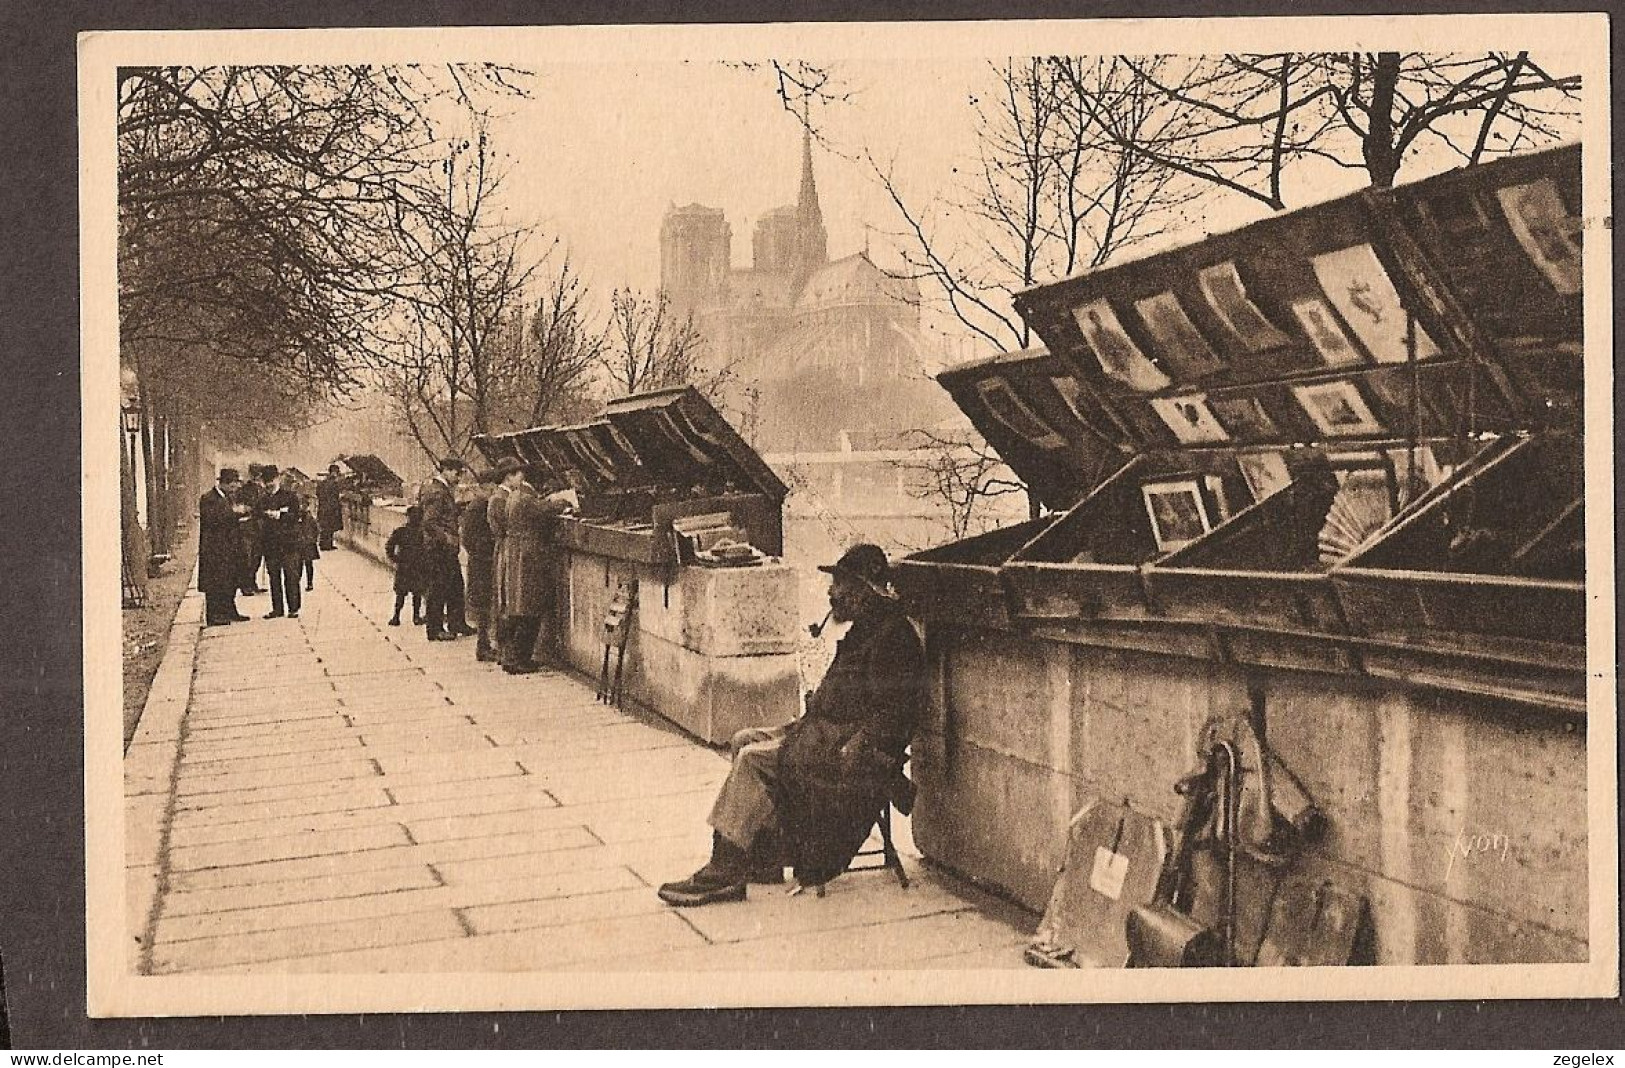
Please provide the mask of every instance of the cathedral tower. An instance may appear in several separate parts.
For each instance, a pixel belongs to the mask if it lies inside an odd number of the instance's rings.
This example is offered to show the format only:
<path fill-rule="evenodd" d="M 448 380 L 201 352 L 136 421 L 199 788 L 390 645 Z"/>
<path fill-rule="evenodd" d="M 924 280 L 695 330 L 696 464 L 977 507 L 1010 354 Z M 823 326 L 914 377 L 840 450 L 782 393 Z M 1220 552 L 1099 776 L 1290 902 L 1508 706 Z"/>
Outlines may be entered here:
<path fill-rule="evenodd" d="M 677 310 L 684 312 L 713 307 L 725 301 L 731 256 L 731 229 L 722 210 L 694 204 L 681 207 L 669 207 L 663 219 L 660 234 L 661 256 L 661 285 Z"/>

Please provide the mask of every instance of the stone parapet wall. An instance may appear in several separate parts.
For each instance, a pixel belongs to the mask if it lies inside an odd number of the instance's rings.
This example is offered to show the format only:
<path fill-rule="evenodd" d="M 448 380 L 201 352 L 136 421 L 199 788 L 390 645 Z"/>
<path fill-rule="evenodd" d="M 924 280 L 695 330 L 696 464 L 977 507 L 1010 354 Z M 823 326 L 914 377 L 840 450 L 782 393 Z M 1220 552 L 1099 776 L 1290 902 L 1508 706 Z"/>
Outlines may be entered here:
<path fill-rule="evenodd" d="M 1068 819 L 1091 799 L 1128 804 L 1173 826 L 1181 806 L 1172 784 L 1195 767 L 1198 732 L 1210 715 L 1247 710 L 1251 685 L 1264 695 L 1268 741 L 1327 813 L 1330 833 L 1299 860 L 1299 874 L 1331 879 L 1371 900 L 1377 962 L 1388 964 L 1584 961 L 1588 951 L 1585 722 L 1579 718 L 1486 699 L 1309 672 L 1241 668 L 1177 655 L 1100 647 L 1001 631 L 932 626 L 927 633 L 934 680 L 930 717 L 914 757 L 922 795 L 912 823 L 916 841 L 928 857 L 1042 910 L 1063 859 Z"/>

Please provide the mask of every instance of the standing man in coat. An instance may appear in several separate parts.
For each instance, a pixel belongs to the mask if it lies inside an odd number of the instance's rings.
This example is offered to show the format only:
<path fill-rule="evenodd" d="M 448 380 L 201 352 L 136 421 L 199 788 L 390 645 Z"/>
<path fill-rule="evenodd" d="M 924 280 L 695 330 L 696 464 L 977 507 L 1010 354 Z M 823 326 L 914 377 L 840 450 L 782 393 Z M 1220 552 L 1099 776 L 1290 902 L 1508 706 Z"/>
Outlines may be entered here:
<path fill-rule="evenodd" d="M 300 502 L 298 496 L 288 485 L 288 476 L 280 473 L 275 465 L 265 465 L 260 471 L 266 489 L 258 504 L 264 560 L 268 574 L 272 605 L 265 618 L 297 618 L 302 605 L 300 582 L 303 562 L 300 534 Z"/>
<path fill-rule="evenodd" d="M 494 469 L 481 472 L 461 505 L 459 524 L 462 545 L 467 556 L 465 594 L 466 613 L 477 630 L 476 659 L 481 662 L 495 662 L 498 658 L 493 646 L 494 619 L 492 612 L 494 541 L 488 518 L 488 509 L 496 476 Z"/>
<path fill-rule="evenodd" d="M 235 500 L 249 508 L 250 518 L 239 526 L 241 545 L 239 556 L 240 592 L 244 595 L 253 595 L 264 592 L 258 585 L 257 578 L 259 566 L 262 557 L 261 526 L 258 516 L 258 508 L 263 489 L 260 480 L 262 466 L 252 462 L 248 466 L 249 480 L 238 487 Z"/>
<path fill-rule="evenodd" d="M 829 597 L 833 621 L 851 623 L 821 684 L 808 698 L 805 716 L 782 728 L 743 730 L 732 739 L 733 763 L 709 818 L 714 831 L 711 861 L 687 879 L 662 885 L 657 894 L 670 905 L 691 906 L 744 899 L 748 882 L 781 882 L 785 864 L 792 864 L 802 885 L 820 885 L 843 871 L 867 837 L 896 784 L 925 699 L 925 661 L 920 641 L 889 587 L 889 563 L 880 547 L 861 543 L 844 554 L 837 563 L 819 568 L 832 575 Z"/>
<path fill-rule="evenodd" d="M 334 538 L 335 532 L 343 529 L 343 510 L 341 497 L 342 483 L 339 466 L 335 463 L 329 465 L 326 473 L 316 484 L 316 520 L 319 532 L 319 549 L 330 550 L 335 549 Z"/>
<path fill-rule="evenodd" d="M 486 522 L 492 538 L 492 581 L 490 616 L 497 659 L 506 664 L 505 653 L 508 643 L 508 618 L 506 589 L 504 579 L 507 555 L 506 539 L 507 506 L 511 492 L 510 481 L 523 470 L 520 462 L 512 457 L 503 457 L 493 467 L 493 477 L 495 482 L 486 510 Z"/>
<path fill-rule="evenodd" d="M 418 503 L 422 515 L 423 561 L 428 586 L 425 622 L 428 641 L 449 641 L 459 636 L 475 634 L 465 621 L 464 587 L 460 558 L 460 540 L 456 488 L 467 466 L 459 457 L 446 457 L 440 461 L 436 475 L 420 488 Z"/>
<path fill-rule="evenodd" d="M 503 670 L 510 674 L 530 674 L 541 669 L 534 656 L 543 617 L 551 615 L 554 589 L 552 544 L 554 519 L 565 512 L 569 506 L 553 497 L 543 498 L 522 469 L 507 477 L 508 495 L 505 522 L 503 590 L 507 642 L 503 649 Z"/>
<path fill-rule="evenodd" d="M 235 600 L 242 581 L 244 549 L 242 528 L 250 513 L 248 506 L 236 502 L 232 497 L 241 486 L 239 471 L 232 468 L 221 468 L 216 486 L 199 498 L 198 588 L 205 596 L 205 626 L 216 626 L 249 619 L 237 611 Z"/>

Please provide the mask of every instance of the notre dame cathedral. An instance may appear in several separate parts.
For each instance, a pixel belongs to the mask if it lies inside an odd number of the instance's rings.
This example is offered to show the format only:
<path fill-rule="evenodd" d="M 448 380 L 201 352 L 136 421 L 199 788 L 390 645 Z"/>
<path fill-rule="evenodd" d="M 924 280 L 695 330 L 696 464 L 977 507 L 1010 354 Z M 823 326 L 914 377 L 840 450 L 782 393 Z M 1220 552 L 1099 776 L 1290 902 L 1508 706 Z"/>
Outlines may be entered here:
<path fill-rule="evenodd" d="M 803 135 L 801 184 L 796 202 L 766 212 L 752 230 L 752 264 L 738 268 L 731 263 L 732 230 L 722 209 L 695 204 L 667 209 L 660 232 L 662 285 L 678 314 L 691 313 L 714 361 L 732 368 L 734 386 L 726 400 L 756 448 L 764 453 L 806 455 L 895 449 L 907 429 L 937 425 L 955 414 L 950 401 L 927 373 L 928 355 L 920 323 L 920 292 L 915 282 L 886 274 L 863 251 L 831 260 L 814 174 L 811 137 Z"/>

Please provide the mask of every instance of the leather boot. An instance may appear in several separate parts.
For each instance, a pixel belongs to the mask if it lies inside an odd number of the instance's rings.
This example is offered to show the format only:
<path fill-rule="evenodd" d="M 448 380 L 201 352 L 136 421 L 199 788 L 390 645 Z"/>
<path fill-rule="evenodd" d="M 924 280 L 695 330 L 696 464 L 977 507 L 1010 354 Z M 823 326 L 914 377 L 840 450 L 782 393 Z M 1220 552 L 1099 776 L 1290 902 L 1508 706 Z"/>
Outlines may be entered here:
<path fill-rule="evenodd" d="M 747 881 L 751 884 L 766 885 L 784 884 L 785 852 L 777 829 L 770 829 L 761 833 L 749 852 Z"/>
<path fill-rule="evenodd" d="M 711 860 L 687 879 L 662 885 L 657 892 L 659 897 L 669 904 L 680 907 L 694 907 L 720 902 L 745 900 L 746 893 L 748 854 L 719 833 L 714 832 Z"/>

